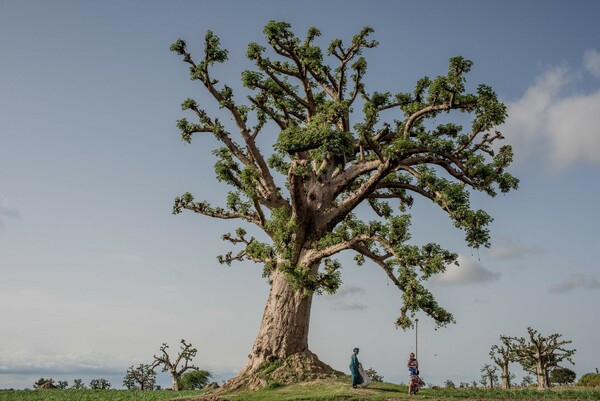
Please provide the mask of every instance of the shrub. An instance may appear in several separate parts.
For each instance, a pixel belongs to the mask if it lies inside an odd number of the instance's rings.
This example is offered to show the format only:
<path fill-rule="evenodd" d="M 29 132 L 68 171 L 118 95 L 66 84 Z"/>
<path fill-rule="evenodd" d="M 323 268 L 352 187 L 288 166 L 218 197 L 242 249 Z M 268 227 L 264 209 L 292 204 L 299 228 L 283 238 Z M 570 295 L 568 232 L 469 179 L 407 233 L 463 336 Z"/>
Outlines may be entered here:
<path fill-rule="evenodd" d="M 212 373 L 204 370 L 192 370 L 183 374 L 179 379 L 179 390 L 192 390 L 201 389 L 209 383 L 209 379 L 212 377 Z"/>
<path fill-rule="evenodd" d="M 282 366 L 283 362 L 282 360 L 277 359 L 276 361 L 270 362 L 265 361 L 259 366 L 259 370 L 261 370 L 261 376 L 266 377 L 275 370 L 281 366 Z"/>
<path fill-rule="evenodd" d="M 580 378 L 578 384 L 580 386 L 593 387 L 600 387 L 600 374 L 589 373 L 584 375 Z"/>
<path fill-rule="evenodd" d="M 447 389 L 452 389 L 456 388 L 455 384 L 454 383 L 452 380 L 446 380 L 444 388 L 445 387 Z"/>
<path fill-rule="evenodd" d="M 575 382 L 576 377 L 576 373 L 570 369 L 559 366 L 552 370 L 550 374 L 550 379 L 552 383 L 556 383 L 562 385 L 570 384 Z"/>
<path fill-rule="evenodd" d="M 364 372 L 372 379 L 373 382 L 383 382 L 383 376 L 378 374 L 372 367 L 368 369 Z"/>

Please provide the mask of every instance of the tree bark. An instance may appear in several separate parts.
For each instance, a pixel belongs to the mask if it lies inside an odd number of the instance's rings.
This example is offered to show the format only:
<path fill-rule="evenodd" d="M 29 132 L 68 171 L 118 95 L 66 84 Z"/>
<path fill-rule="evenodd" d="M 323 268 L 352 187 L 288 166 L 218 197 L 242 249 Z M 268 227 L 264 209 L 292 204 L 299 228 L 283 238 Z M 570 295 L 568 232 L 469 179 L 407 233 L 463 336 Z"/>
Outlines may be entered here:
<path fill-rule="evenodd" d="M 510 384 L 510 376 L 508 364 L 503 364 L 502 367 L 502 385 L 503 389 L 510 389 L 511 385 Z"/>
<path fill-rule="evenodd" d="M 172 390 L 175 391 L 179 391 L 179 385 L 178 380 L 177 373 L 173 371 L 171 371 L 170 374 L 171 374 L 172 382 Z"/>
<path fill-rule="evenodd" d="M 272 273 L 272 284 L 264 312 L 261 325 L 246 366 L 241 374 L 250 374 L 256 372 L 261 364 L 266 361 L 271 362 L 284 359 L 294 354 L 308 351 L 308 339 L 310 315 L 313 294 L 307 295 L 295 290 L 290 284 L 283 273 L 277 270 Z"/>
<path fill-rule="evenodd" d="M 536 363 L 536 370 L 538 382 L 538 389 L 543 389 L 548 388 L 548 383 L 544 365 L 538 360 Z"/>

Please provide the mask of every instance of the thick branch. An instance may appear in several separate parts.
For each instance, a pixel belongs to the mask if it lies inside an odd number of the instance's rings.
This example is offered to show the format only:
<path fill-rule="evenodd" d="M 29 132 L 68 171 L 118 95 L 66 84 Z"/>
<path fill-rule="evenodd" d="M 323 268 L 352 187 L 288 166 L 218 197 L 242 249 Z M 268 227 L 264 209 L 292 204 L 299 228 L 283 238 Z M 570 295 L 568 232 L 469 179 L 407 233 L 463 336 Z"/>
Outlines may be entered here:
<path fill-rule="evenodd" d="M 442 104 L 438 105 L 434 105 L 428 106 L 412 114 L 408 119 L 405 124 L 404 129 L 404 137 L 409 139 L 410 135 L 410 130 L 416 121 L 421 118 L 430 113 L 441 111 L 449 110 L 453 107 L 449 104 Z"/>
<path fill-rule="evenodd" d="M 393 269 L 386 263 L 386 259 L 387 259 L 393 255 L 390 253 L 383 255 L 378 255 L 370 250 L 365 246 L 361 244 L 357 244 L 357 245 L 353 247 L 354 250 L 371 260 L 381 267 L 392 282 L 402 291 L 404 291 L 404 289 L 394 274 Z"/>
<path fill-rule="evenodd" d="M 378 161 L 374 162 L 377 168 L 369 178 L 349 196 L 342 201 L 341 201 L 339 205 L 331 210 L 324 213 L 322 223 L 320 228 L 324 231 L 332 228 L 343 219 L 374 190 L 379 183 L 389 172 L 390 165 L 389 160 L 384 163 Z"/>
<path fill-rule="evenodd" d="M 305 257 L 307 265 L 311 265 L 319 262 L 323 259 L 331 256 L 340 252 L 344 250 L 353 249 L 362 241 L 370 239 L 368 235 L 359 235 L 349 240 L 341 242 L 324 248 L 320 250 L 311 250 L 307 252 Z"/>

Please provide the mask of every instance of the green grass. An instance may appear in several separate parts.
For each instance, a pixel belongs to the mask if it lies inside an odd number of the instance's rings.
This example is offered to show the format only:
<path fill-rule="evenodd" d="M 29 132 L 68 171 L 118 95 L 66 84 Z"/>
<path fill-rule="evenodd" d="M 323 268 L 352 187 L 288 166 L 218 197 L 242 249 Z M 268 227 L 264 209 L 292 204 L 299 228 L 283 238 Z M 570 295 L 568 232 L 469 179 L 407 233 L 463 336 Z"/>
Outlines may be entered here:
<path fill-rule="evenodd" d="M 175 393 L 171 391 L 150 391 L 128 390 L 68 390 L 53 389 L 49 390 L 8 390 L 0 391 L 0 401 L 164 401 L 175 400 L 185 398 L 196 397 L 203 393 L 202 391 L 181 391 Z"/>
<path fill-rule="evenodd" d="M 600 389 L 572 387 L 560 388 L 555 388 L 543 391 L 535 389 L 517 389 L 509 390 L 493 389 L 433 389 L 423 388 L 417 395 L 409 396 L 407 386 L 388 383 L 373 383 L 369 387 L 355 389 L 351 388 L 349 380 L 332 380 L 285 386 L 273 389 L 265 389 L 254 392 L 238 392 L 230 394 L 218 394 L 224 399 L 231 401 L 390 401 L 413 400 L 474 400 L 479 401 L 512 400 L 542 401 L 551 400 L 600 400 Z"/>
<path fill-rule="evenodd" d="M 600 400 L 600 388 L 582 387 L 558 387 L 542 391 L 533 388 L 508 390 L 494 389 L 444 389 L 422 389 L 417 395 L 408 396 L 406 386 L 387 383 L 374 383 L 366 388 L 352 389 L 348 379 L 333 379 L 276 387 L 276 386 L 253 392 L 247 391 L 217 395 L 227 401 L 395 401 L 418 400 L 453 401 L 489 401 L 512 400 L 539 401 L 562 400 Z M 20 390 L 16 391 L 0 391 L 0 401 L 169 401 L 184 400 L 189 401 L 200 396 L 203 391 L 183 391 L 179 392 L 163 391 L 96 390 Z"/>

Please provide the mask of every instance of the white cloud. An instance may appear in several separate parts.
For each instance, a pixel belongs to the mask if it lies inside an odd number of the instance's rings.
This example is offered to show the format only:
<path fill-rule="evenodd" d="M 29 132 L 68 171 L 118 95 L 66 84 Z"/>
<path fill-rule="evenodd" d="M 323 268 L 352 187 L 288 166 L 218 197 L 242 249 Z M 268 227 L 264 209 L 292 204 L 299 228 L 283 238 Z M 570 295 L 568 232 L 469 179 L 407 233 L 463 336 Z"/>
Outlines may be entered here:
<path fill-rule="evenodd" d="M 363 294 L 365 293 L 365 289 L 361 287 L 353 285 L 342 285 L 338 290 L 335 295 L 331 296 L 334 297 L 340 297 L 351 296 L 357 294 Z"/>
<path fill-rule="evenodd" d="M 566 293 L 574 290 L 580 288 L 589 290 L 600 289 L 600 281 L 593 277 L 586 276 L 578 274 L 573 274 L 555 286 L 550 289 L 550 292 L 555 293 Z"/>
<path fill-rule="evenodd" d="M 600 91 L 593 94 L 574 96 L 559 101 L 549 109 L 547 121 L 547 132 L 551 143 L 550 156 L 551 161 L 559 167 L 564 167 L 577 162 L 588 162 L 594 164 L 600 164 L 600 111 Z"/>
<path fill-rule="evenodd" d="M 584 66 L 586 70 L 591 74 L 596 77 L 600 77 L 600 52 L 594 49 L 590 49 L 585 52 L 584 57 Z"/>
<path fill-rule="evenodd" d="M 335 301 L 332 307 L 333 310 L 345 311 L 349 311 L 362 310 L 366 309 L 366 305 L 363 304 L 359 302 L 343 301 Z"/>
<path fill-rule="evenodd" d="M 490 248 L 486 250 L 486 254 L 493 259 L 505 260 L 508 259 L 516 259 L 535 254 L 539 254 L 545 252 L 543 248 L 536 246 L 529 246 L 518 243 L 512 239 L 508 239 L 497 245 L 494 245 Z"/>
<path fill-rule="evenodd" d="M 333 303 L 331 308 L 335 310 L 347 311 L 358 310 L 362 310 L 366 309 L 366 305 L 352 299 L 357 295 L 365 294 L 365 289 L 361 287 L 353 285 L 342 285 L 336 293 L 325 298 Z"/>
<path fill-rule="evenodd" d="M 514 146 L 517 161 L 533 154 L 542 154 L 543 161 L 555 170 L 561 170 L 580 163 L 600 164 L 600 94 L 600 90 L 591 90 L 585 93 L 575 91 L 571 85 L 579 81 L 580 74 L 565 67 L 555 67 L 547 71 L 537 79 L 531 87 L 527 89 L 522 98 L 514 102 L 507 102 L 509 118 L 501 130 Z M 594 74 L 600 66 L 600 53 L 589 50 L 586 54 L 586 68 Z"/>
<path fill-rule="evenodd" d="M 117 372 L 121 373 L 124 367 L 131 365 L 131 357 L 122 356 L 118 358 L 111 354 L 89 352 L 83 353 L 53 354 L 18 350 L 14 351 L 0 350 L 0 359 L 2 362 L 0 365 L 0 374 L 74 374 L 86 375 L 89 374 L 100 374 Z"/>
<path fill-rule="evenodd" d="M 451 264 L 443 274 L 435 276 L 432 278 L 431 282 L 436 285 L 460 285 L 484 283 L 499 279 L 500 275 L 501 274 L 492 272 L 482 266 L 481 262 L 477 261 L 472 258 L 467 257 L 463 255 L 459 255 L 458 260 L 458 266 Z"/>
<path fill-rule="evenodd" d="M 181 294 L 165 294 L 168 284 L 149 295 L 161 294 L 162 299 L 157 303 L 133 300 L 122 301 L 111 298 L 110 302 L 83 300 L 50 285 L 48 289 L 14 288 L 0 283 L 0 314 L 3 324 L 0 334 L 0 388 L 29 388 L 37 378 L 49 376 L 57 380 L 83 378 L 87 381 L 92 378 L 105 377 L 116 387 L 120 387 L 121 380 L 128 366 L 150 362 L 162 342 L 174 345 L 183 337 L 201 349 L 197 364 L 227 379 L 232 376 L 229 372 L 239 369 L 248 346 L 240 338 L 250 338 L 246 329 L 228 330 L 233 321 L 240 321 L 232 311 L 223 309 L 218 299 L 203 305 L 196 305 L 192 308 L 181 308 Z M 227 345 L 228 350 L 235 349 L 232 355 L 224 353 L 219 341 Z"/>
<path fill-rule="evenodd" d="M 10 206 L 7 199 L 4 199 L 0 204 L 0 227 L 4 225 L 4 219 L 5 217 L 12 218 L 19 218 L 20 216 L 18 210 Z"/>

